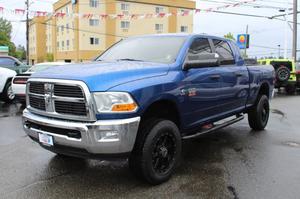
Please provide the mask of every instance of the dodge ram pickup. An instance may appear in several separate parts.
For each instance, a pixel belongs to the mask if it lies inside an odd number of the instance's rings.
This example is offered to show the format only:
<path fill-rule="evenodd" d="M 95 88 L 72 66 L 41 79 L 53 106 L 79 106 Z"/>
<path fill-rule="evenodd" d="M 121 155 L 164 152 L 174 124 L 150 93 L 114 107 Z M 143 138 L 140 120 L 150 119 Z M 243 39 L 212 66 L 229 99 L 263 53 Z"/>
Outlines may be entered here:
<path fill-rule="evenodd" d="M 191 139 L 227 126 L 243 119 L 247 113 L 250 127 L 256 131 L 264 130 L 268 122 L 270 109 L 269 102 L 272 96 L 275 74 L 272 66 L 246 66 L 238 48 L 233 41 L 213 36 L 199 35 L 166 34 L 141 36 L 124 39 L 114 45 L 90 63 L 53 67 L 43 71 L 35 73 L 27 82 L 26 95 L 27 106 L 23 113 L 23 127 L 30 138 L 38 143 L 44 148 L 62 156 L 73 156 L 83 158 L 128 158 L 130 169 L 138 176 L 152 184 L 159 184 L 168 180 L 174 171 L 180 159 L 182 147 L 182 140 Z"/>

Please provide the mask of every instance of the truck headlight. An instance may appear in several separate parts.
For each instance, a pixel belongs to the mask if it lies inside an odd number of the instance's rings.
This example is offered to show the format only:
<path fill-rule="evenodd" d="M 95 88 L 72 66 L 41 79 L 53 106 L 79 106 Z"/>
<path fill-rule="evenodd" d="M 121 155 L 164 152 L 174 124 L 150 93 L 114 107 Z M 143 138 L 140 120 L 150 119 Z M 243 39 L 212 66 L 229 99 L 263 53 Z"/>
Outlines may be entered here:
<path fill-rule="evenodd" d="M 117 112 L 122 113 L 129 113 L 134 112 L 136 111 L 138 107 L 134 100 L 133 99 L 130 94 L 123 92 L 97 92 L 93 94 L 96 105 L 98 113 L 113 113 Z"/>

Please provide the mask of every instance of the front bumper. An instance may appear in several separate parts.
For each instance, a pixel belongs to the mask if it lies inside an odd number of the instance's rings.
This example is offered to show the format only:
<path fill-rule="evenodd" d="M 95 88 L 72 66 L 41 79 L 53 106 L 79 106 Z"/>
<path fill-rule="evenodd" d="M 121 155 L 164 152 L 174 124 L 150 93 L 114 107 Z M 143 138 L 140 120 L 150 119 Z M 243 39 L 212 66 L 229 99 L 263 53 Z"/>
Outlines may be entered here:
<path fill-rule="evenodd" d="M 140 120 L 140 117 L 137 117 L 128 119 L 102 120 L 94 122 L 78 122 L 55 119 L 37 115 L 32 113 L 25 109 L 23 113 L 23 127 L 28 136 L 29 136 L 34 140 L 38 142 L 39 137 L 39 133 L 46 134 L 52 136 L 54 141 L 54 146 L 47 146 L 40 144 L 45 148 L 55 152 L 59 147 L 61 153 L 67 155 L 73 155 L 74 149 L 85 151 L 90 155 L 99 155 L 114 156 L 114 155 L 130 153 L 132 151 L 136 138 Z M 73 132 L 75 131 L 79 133 L 81 137 L 70 137 L 69 134 L 63 132 L 68 132 L 68 130 Z M 103 135 L 107 133 L 114 133 L 114 139 L 103 139 Z M 61 150 L 62 148 L 71 149 L 71 151 L 65 150 Z"/>

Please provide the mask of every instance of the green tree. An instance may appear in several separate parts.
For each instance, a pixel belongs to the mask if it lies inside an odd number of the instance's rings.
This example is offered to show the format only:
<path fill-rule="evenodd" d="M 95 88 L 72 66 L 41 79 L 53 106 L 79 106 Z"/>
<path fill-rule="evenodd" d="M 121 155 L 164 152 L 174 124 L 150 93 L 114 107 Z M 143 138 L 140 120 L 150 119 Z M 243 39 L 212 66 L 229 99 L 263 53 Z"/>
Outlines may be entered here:
<path fill-rule="evenodd" d="M 16 57 L 16 49 L 15 45 L 11 40 L 12 27 L 11 22 L 3 18 L 0 18 L 0 46 L 8 46 L 9 50 L 9 55 Z"/>
<path fill-rule="evenodd" d="M 9 39 L 10 41 L 11 37 L 12 30 L 12 26 L 11 22 L 10 22 L 7 20 L 1 17 L 0 20 L 0 32 L 4 33 Z"/>
<path fill-rule="evenodd" d="M 18 58 L 20 60 L 25 60 L 26 58 L 26 51 L 24 46 L 20 45 L 19 44 L 16 50 L 16 58 Z"/>
<path fill-rule="evenodd" d="M 46 58 L 47 62 L 53 62 L 54 61 L 54 57 L 52 53 L 47 53 Z"/>
<path fill-rule="evenodd" d="M 13 42 L 10 41 L 10 39 L 4 32 L 0 31 L 0 46 L 8 46 L 9 50 L 9 55 L 14 56 L 16 56 L 16 48 Z"/>
<path fill-rule="evenodd" d="M 230 31 L 229 33 L 228 33 L 225 35 L 224 36 L 225 38 L 230 39 L 234 41 L 236 41 L 235 37 L 234 36 Z"/>

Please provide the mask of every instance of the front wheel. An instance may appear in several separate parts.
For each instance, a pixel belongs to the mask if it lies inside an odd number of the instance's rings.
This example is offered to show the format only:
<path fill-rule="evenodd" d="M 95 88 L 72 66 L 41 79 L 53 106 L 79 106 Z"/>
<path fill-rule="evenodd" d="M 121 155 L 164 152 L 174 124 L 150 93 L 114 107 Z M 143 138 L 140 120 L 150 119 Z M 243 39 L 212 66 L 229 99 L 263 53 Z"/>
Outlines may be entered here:
<path fill-rule="evenodd" d="M 181 138 L 179 130 L 177 126 L 172 121 L 159 119 L 155 119 L 148 122 L 143 123 L 146 125 L 141 126 L 134 150 L 129 160 L 129 165 L 131 169 L 137 176 L 141 177 L 145 180 L 151 184 L 157 185 L 169 180 L 175 169 L 179 161 L 181 154 Z"/>
<path fill-rule="evenodd" d="M 269 100 L 267 96 L 265 95 L 260 95 L 254 107 L 251 108 L 248 113 L 248 118 L 249 126 L 254 130 L 259 131 L 264 130 L 267 124 L 269 119 L 270 109 Z"/>

